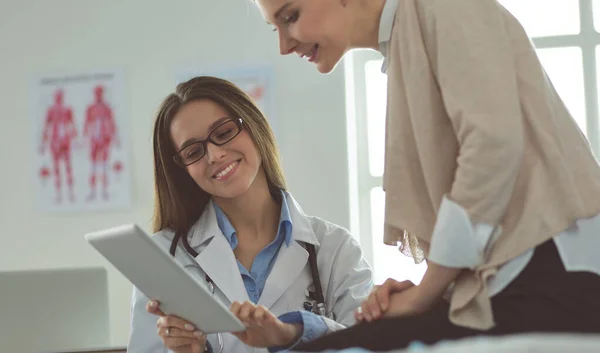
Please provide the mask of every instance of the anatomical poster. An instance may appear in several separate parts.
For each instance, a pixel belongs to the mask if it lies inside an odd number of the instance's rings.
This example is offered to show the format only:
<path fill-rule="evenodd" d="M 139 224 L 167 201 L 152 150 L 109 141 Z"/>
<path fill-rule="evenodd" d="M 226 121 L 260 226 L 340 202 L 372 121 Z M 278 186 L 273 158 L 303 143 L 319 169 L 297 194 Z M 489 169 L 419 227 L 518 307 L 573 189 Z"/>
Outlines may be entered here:
<path fill-rule="evenodd" d="M 97 70 L 99 71 L 41 75 L 33 79 L 31 85 L 31 106 L 33 171 L 35 205 L 41 212 L 52 212 L 92 211 L 121 209 L 131 206 L 131 168 L 128 136 L 128 121 L 123 73 L 119 70 Z"/>

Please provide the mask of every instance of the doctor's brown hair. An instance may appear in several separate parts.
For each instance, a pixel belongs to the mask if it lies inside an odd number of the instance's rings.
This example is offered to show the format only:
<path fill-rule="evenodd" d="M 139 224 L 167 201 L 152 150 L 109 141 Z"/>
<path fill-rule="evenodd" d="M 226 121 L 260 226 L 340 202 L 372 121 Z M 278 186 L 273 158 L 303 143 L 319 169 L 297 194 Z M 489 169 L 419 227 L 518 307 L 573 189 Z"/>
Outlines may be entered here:
<path fill-rule="evenodd" d="M 193 225 L 200 217 L 212 196 L 201 189 L 186 171 L 174 161 L 173 157 L 176 153 L 170 130 L 173 119 L 182 107 L 188 103 L 200 100 L 209 100 L 223 107 L 231 116 L 243 119 L 243 127 L 249 134 L 260 154 L 269 190 L 274 200 L 281 201 L 281 190 L 285 188 L 285 181 L 280 162 L 278 150 L 272 130 L 265 116 L 249 96 L 233 83 L 216 77 L 202 76 L 177 85 L 175 92 L 169 95 L 160 105 L 154 125 L 153 143 L 154 155 L 155 201 L 153 223 L 153 232 L 169 229 L 176 233 L 171 248 L 171 253 L 174 254 L 178 240 L 181 239 L 186 249 L 190 251 L 186 235 Z"/>

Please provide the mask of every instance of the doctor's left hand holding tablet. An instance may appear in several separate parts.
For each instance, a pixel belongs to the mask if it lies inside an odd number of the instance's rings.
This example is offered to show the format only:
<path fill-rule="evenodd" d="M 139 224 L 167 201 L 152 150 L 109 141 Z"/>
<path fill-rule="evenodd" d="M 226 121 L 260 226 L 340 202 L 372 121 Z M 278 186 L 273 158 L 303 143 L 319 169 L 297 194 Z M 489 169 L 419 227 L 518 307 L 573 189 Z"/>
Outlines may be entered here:
<path fill-rule="evenodd" d="M 206 343 L 206 337 L 205 333 L 195 328 L 194 325 L 178 317 L 164 314 L 161 310 L 157 301 L 149 301 L 146 308 L 149 313 L 159 316 L 157 323 L 157 332 L 166 347 L 174 353 L 200 353 L 205 351 Z"/>

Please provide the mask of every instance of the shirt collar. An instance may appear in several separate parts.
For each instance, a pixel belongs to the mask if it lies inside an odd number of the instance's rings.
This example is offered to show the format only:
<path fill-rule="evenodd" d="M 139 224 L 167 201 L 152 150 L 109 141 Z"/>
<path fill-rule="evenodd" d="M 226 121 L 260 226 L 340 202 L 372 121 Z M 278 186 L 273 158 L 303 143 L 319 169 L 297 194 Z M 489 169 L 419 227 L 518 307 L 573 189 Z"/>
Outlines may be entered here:
<path fill-rule="evenodd" d="M 282 233 L 285 234 L 285 243 L 288 247 L 292 238 L 292 223 L 291 216 L 285 192 L 281 191 L 282 198 L 278 232 L 277 237 L 279 237 Z M 218 225 L 221 231 L 225 236 L 231 245 L 234 241 L 234 236 L 236 231 L 223 211 L 215 202 L 212 202 L 216 215 Z"/>
<path fill-rule="evenodd" d="M 285 232 L 285 243 L 288 247 L 292 238 L 292 221 L 290 212 L 287 199 L 286 197 L 286 193 L 282 191 L 282 202 L 280 215 L 279 228 L 279 233 L 281 233 L 283 227 Z"/>
<path fill-rule="evenodd" d="M 392 31 L 394 23 L 395 16 L 398 8 L 399 0 L 386 0 L 382 12 L 380 20 L 379 29 L 378 40 L 379 46 L 379 50 L 384 57 L 384 60 L 382 70 L 385 73 L 387 69 L 387 64 L 388 44 L 391 38 Z"/>
<path fill-rule="evenodd" d="M 236 232 L 234 228 L 230 222 L 228 218 L 219 206 L 214 202 L 212 202 L 215 212 L 218 225 L 220 230 L 225 236 L 230 244 L 234 241 L 233 238 Z"/>

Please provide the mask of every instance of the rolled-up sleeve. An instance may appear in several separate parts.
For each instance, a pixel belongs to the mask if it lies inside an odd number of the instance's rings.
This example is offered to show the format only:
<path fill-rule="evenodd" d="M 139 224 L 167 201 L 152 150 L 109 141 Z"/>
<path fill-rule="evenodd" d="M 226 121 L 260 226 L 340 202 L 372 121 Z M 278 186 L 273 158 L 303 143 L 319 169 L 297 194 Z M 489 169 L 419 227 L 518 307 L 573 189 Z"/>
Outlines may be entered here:
<path fill-rule="evenodd" d="M 444 198 L 438 213 L 437 222 L 433 233 L 429 256 L 429 260 L 440 265 L 453 268 L 466 268 L 475 269 L 478 265 L 482 264 L 485 258 L 485 254 L 495 229 L 492 225 L 481 223 L 473 225 L 466 212 L 461 206 L 446 198 Z"/>

